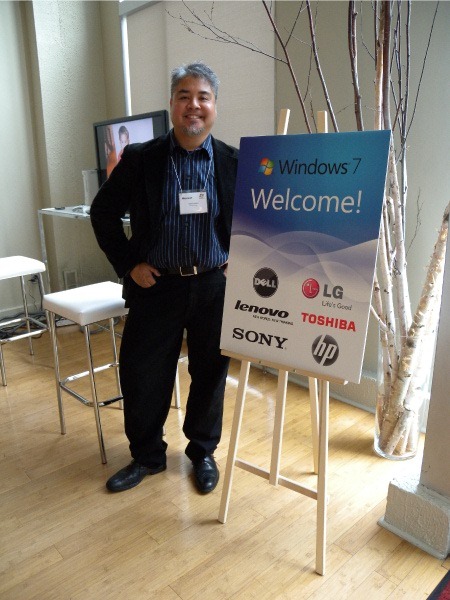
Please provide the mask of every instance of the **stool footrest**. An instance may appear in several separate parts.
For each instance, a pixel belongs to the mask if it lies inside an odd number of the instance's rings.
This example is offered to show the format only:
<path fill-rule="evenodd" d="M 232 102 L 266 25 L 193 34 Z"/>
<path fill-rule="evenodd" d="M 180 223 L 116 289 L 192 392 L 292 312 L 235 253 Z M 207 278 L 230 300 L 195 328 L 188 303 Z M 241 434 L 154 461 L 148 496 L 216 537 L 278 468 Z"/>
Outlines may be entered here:
<path fill-rule="evenodd" d="M 90 375 L 90 371 L 84 371 L 79 373 L 71 375 L 60 381 L 60 385 L 63 385 L 67 383 Z M 114 367 L 116 368 L 120 365 L 116 362 L 112 362 L 101 366 L 95 367 L 93 370 L 94 374 Z"/>
<path fill-rule="evenodd" d="M 33 323 L 40 328 L 44 330 L 47 330 L 47 325 L 30 316 L 28 317 L 24 316 L 4 321 L 2 321 L 1 326 L 2 328 L 15 324 L 23 323 L 25 327 L 27 320 L 31 323 Z"/>
<path fill-rule="evenodd" d="M 62 383 L 60 383 L 60 386 L 63 390 L 86 406 L 93 407 L 94 403 L 79 393 Z M 97 402 L 99 407 L 107 406 L 110 404 L 123 400 L 123 395 L 119 395 L 114 397 L 107 400 Z"/>
<path fill-rule="evenodd" d="M 33 323 L 38 329 L 34 331 L 26 331 L 26 332 L 17 334 L 15 333 L 9 337 L 0 339 L 0 343 L 4 344 L 10 342 L 28 338 L 39 335 L 48 330 L 48 326 L 34 318 L 29 316 L 25 316 L 3 321 L 1 324 L 2 329 L 9 326 L 19 324 L 23 324 L 23 327 L 25 327 L 29 324 Z"/>
<path fill-rule="evenodd" d="M 21 339 L 24 339 L 35 336 L 40 335 L 45 331 L 46 331 L 46 328 L 40 330 L 32 331 L 21 334 L 18 334 L 8 338 L 1 338 L 0 343 L 4 344 L 10 342 L 17 341 Z"/>

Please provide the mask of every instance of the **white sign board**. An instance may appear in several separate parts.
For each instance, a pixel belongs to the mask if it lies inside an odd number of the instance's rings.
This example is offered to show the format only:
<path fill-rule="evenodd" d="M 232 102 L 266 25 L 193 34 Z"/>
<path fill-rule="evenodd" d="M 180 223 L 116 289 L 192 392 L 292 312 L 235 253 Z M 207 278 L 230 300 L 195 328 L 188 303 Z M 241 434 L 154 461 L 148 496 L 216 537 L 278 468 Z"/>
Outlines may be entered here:
<path fill-rule="evenodd" d="M 367 132 L 295 135 L 242 138 L 240 151 L 221 342 L 222 350 L 259 360 L 314 374 L 325 379 L 340 379 L 359 383 L 364 352 L 376 258 L 390 137 L 390 130 Z"/>

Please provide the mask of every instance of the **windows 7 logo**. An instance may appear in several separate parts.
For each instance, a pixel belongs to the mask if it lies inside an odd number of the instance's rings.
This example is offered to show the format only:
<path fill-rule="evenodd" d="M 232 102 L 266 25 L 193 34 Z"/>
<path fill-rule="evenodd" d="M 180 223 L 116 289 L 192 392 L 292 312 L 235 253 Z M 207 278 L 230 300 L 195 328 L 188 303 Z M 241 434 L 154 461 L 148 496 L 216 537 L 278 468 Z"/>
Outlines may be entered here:
<path fill-rule="evenodd" d="M 267 176 L 272 174 L 273 169 L 274 165 L 274 162 L 267 158 L 263 158 L 260 163 L 260 165 L 258 171 L 260 173 L 262 173 Z"/>

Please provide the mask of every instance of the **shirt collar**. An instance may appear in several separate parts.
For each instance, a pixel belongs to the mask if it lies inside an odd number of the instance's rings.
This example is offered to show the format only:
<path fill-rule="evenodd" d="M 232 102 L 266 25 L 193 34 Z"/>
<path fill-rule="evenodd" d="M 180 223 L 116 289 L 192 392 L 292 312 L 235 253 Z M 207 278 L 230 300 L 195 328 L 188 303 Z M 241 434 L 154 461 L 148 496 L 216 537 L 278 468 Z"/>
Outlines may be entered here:
<path fill-rule="evenodd" d="M 201 150 L 205 150 L 211 160 L 213 156 L 212 137 L 210 133 L 202 144 L 192 152 L 195 152 Z M 175 137 L 173 127 L 170 131 L 170 152 L 172 155 L 175 151 L 182 152 L 188 152 L 179 145 Z"/>

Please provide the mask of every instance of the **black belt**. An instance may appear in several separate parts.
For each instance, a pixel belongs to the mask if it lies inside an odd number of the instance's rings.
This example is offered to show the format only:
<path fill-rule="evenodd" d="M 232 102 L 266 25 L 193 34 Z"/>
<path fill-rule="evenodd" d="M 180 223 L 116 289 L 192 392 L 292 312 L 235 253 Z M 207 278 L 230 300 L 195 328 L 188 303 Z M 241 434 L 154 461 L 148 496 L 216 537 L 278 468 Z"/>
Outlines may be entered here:
<path fill-rule="evenodd" d="M 192 276 L 197 275 L 206 272 L 215 270 L 219 268 L 225 268 L 225 264 L 221 267 L 209 267 L 193 266 L 189 267 L 167 268 L 157 268 L 161 275 L 169 275 Z"/>

